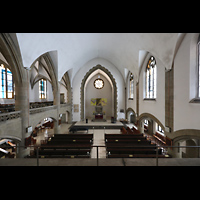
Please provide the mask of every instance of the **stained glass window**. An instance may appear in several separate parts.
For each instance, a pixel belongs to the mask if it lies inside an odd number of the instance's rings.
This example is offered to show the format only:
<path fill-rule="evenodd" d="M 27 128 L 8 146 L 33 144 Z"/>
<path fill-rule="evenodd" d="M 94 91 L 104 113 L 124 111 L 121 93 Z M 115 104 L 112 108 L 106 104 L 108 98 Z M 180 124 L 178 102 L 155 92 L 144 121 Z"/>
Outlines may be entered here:
<path fill-rule="evenodd" d="M 157 76 L 156 61 L 154 57 L 152 56 L 151 56 L 148 62 L 146 70 L 146 96 L 144 97 L 151 99 L 157 98 L 156 97 L 156 88 Z"/>
<path fill-rule="evenodd" d="M 132 99 L 134 98 L 134 78 L 132 73 L 130 74 L 129 87 L 129 98 Z"/>
<path fill-rule="evenodd" d="M 0 98 L 13 98 L 14 96 L 14 86 L 13 81 L 12 72 L 2 64 L 0 66 Z"/>
<path fill-rule="evenodd" d="M 39 98 L 42 99 L 46 99 L 47 93 L 47 86 L 46 88 L 47 84 L 47 83 L 45 79 L 41 79 L 39 82 Z"/>
<path fill-rule="evenodd" d="M 200 37 L 199 35 L 198 48 L 198 96 L 200 99 Z"/>

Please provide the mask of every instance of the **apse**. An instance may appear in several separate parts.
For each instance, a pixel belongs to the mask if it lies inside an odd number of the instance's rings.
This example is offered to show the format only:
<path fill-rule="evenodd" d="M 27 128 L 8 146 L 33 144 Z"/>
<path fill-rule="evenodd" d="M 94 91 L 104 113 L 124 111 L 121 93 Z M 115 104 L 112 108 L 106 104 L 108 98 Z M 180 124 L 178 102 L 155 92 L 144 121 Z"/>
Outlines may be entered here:
<path fill-rule="evenodd" d="M 113 86 L 111 81 L 107 74 L 101 70 L 99 69 L 98 69 L 92 73 L 88 78 L 87 80 L 84 88 L 85 92 L 85 101 L 84 99 L 85 105 L 85 118 L 91 119 L 94 118 L 95 109 L 96 103 L 95 105 L 96 101 L 102 105 L 103 109 L 104 117 L 108 119 L 110 119 L 110 117 L 114 115 L 114 101 L 113 103 L 114 95 Z M 100 102 L 104 101 L 103 102 L 103 103 Z"/>

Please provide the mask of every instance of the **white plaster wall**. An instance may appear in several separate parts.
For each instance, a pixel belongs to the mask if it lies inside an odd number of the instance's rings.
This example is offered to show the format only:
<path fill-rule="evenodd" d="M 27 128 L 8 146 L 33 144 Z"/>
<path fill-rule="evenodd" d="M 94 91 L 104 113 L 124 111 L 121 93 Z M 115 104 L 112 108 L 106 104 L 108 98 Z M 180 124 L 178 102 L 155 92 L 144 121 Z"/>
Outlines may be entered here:
<path fill-rule="evenodd" d="M 68 101 L 68 93 L 66 88 L 61 84 L 60 85 L 60 93 L 64 93 L 64 102 L 67 103 Z"/>
<path fill-rule="evenodd" d="M 193 81 L 198 74 L 194 72 L 197 66 L 196 53 L 196 49 L 192 47 L 191 49 L 190 47 L 192 40 L 192 34 L 187 34 L 184 39 L 177 53 L 174 63 L 174 131 L 176 131 L 182 129 L 200 129 L 200 104 L 198 103 L 189 103 L 190 99 L 195 97 L 196 91 L 196 89 L 194 81 Z"/>
<path fill-rule="evenodd" d="M 115 79 L 117 84 L 117 91 L 118 104 L 117 108 L 118 114 L 119 115 L 120 108 L 121 109 L 125 109 L 124 86 L 125 88 L 124 80 L 122 75 L 113 64 L 106 60 L 102 58 L 95 58 L 86 63 L 85 65 L 81 67 L 79 71 L 77 72 L 72 81 L 73 93 L 73 104 L 79 104 L 79 112 L 73 112 L 73 121 L 80 121 L 80 89 L 82 80 L 87 72 L 92 68 L 98 64 L 99 64 L 108 69 L 111 73 Z"/>
<path fill-rule="evenodd" d="M 142 69 L 140 73 L 139 80 L 139 115 L 141 115 L 143 113 L 149 113 L 153 115 L 164 125 L 165 125 L 165 68 L 162 63 L 158 58 L 153 55 L 152 55 L 149 53 L 145 59 L 144 63 L 143 64 Z M 150 56 L 154 56 L 156 60 L 157 72 L 157 95 L 156 100 L 144 100 L 145 94 L 145 70 L 147 65 L 148 59 L 149 61 Z"/>

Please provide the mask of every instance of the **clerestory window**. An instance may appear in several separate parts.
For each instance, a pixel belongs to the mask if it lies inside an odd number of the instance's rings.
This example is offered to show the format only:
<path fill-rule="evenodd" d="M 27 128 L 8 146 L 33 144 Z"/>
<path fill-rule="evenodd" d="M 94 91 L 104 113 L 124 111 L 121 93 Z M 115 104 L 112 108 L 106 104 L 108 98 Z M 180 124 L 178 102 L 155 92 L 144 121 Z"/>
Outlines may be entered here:
<path fill-rule="evenodd" d="M 41 79 L 39 82 L 39 98 L 42 99 L 46 99 L 47 97 L 47 81 L 45 79 Z"/>
<path fill-rule="evenodd" d="M 132 73 L 130 74 L 129 85 L 129 99 L 131 99 L 131 101 L 134 97 L 134 77 Z"/>
<path fill-rule="evenodd" d="M 200 98 L 200 37 L 199 35 L 198 45 L 197 43 L 198 47 L 198 98 Z"/>
<path fill-rule="evenodd" d="M 146 69 L 146 89 L 145 98 L 148 99 L 155 99 L 156 97 L 156 92 L 157 94 L 156 90 L 157 74 L 156 61 L 154 57 L 152 56 L 151 56 L 148 62 Z"/>

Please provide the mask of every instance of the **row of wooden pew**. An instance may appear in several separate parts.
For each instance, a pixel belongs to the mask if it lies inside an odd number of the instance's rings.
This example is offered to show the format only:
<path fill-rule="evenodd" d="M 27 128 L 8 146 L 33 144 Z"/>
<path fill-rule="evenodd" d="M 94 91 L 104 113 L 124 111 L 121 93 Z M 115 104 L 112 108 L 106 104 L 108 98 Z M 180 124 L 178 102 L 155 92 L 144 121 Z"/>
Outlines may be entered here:
<path fill-rule="evenodd" d="M 40 158 L 86 158 L 90 158 L 91 146 L 93 143 L 93 134 L 54 134 L 54 137 L 49 138 L 49 139 L 46 144 L 41 144 L 41 145 L 38 150 L 39 159 Z M 29 157 L 33 158 L 37 157 L 37 149 L 36 147 Z"/>
<path fill-rule="evenodd" d="M 157 132 L 153 135 L 153 136 L 156 141 L 160 144 L 166 146 L 164 145 L 168 146 L 172 146 L 172 140 L 166 136 L 166 137 Z"/>
<path fill-rule="evenodd" d="M 151 144 L 151 140 L 147 140 L 147 138 L 141 133 L 140 132 L 133 129 L 131 130 L 128 126 L 126 130 L 123 126 L 121 130 L 122 134 L 105 134 L 105 141 L 107 154 L 107 158 L 155 158 L 157 153 L 159 158 L 168 157 L 170 156 L 166 155 L 168 156 L 162 154 L 162 149 L 157 149 L 157 148 L 156 144 Z"/>

